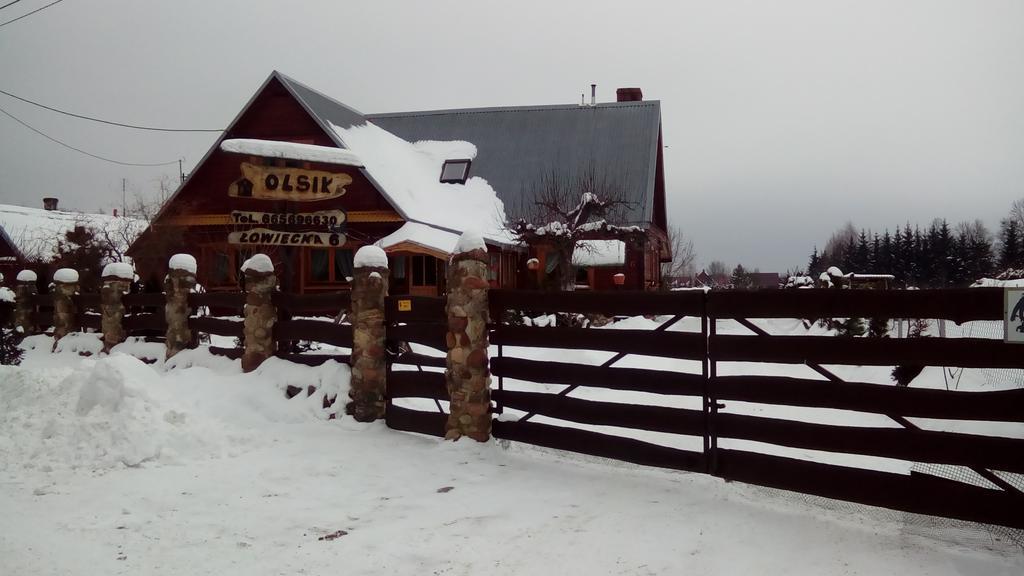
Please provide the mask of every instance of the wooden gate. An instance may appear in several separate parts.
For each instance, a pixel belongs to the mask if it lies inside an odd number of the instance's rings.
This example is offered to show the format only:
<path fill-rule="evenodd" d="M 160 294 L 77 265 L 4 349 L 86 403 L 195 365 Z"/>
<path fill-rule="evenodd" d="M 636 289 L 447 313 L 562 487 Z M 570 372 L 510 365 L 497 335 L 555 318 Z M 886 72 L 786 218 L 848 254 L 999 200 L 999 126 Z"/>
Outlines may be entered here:
<path fill-rule="evenodd" d="M 957 322 L 1002 320 L 1004 298 L 1000 289 L 922 291 L 829 290 L 686 292 L 663 294 L 621 293 L 577 293 L 537 294 L 499 290 L 490 292 L 494 325 L 491 342 L 498 347 L 490 366 L 497 381 L 496 412 L 514 410 L 493 423 L 496 437 L 660 467 L 705 472 L 726 479 L 912 512 L 1024 528 L 1024 495 L 1006 474 L 1024 474 L 1024 439 L 937 430 L 928 421 L 959 421 L 1024 423 L 1024 390 L 964 392 L 845 381 L 833 366 L 946 366 L 988 368 L 1024 368 L 1024 347 L 986 338 L 843 338 L 830 335 L 773 335 L 757 322 L 763 318 L 939 318 Z M 511 314 L 557 312 L 657 316 L 660 324 L 655 330 L 522 326 L 509 322 Z M 793 449 L 822 453 L 966 467 L 978 482 L 963 483 L 916 472 L 902 473 L 793 457 Z M 772 406 L 833 409 L 881 415 L 893 424 L 868 426 L 804 421 Z M 612 352 L 610 359 L 597 365 L 525 357 L 548 349 Z M 639 355 L 660 363 L 659 357 L 694 363 L 688 371 L 618 366 L 621 361 Z M 570 396 L 592 388 L 658 395 L 642 400 L 606 401 Z M 805 365 L 819 378 L 757 375 L 766 364 Z M 702 439 L 703 450 L 687 449 L 645 439 L 653 434 Z M 505 389 L 507 380 L 564 387 L 558 392 Z M 769 416 L 744 411 L 742 403 L 758 403 Z M 721 334 L 719 326 L 745 327 L 746 334 Z M 685 317 L 691 317 L 688 332 L 669 330 Z M 747 368 L 723 375 L 719 369 L 743 362 Z M 692 407 L 680 407 L 680 398 L 700 398 Z"/>
<path fill-rule="evenodd" d="M 447 417 L 448 394 L 444 376 L 447 326 L 444 297 L 408 296 L 389 296 L 385 303 L 386 345 L 388 354 L 386 424 L 392 428 L 444 437 Z M 395 399 L 402 405 L 396 405 Z"/>

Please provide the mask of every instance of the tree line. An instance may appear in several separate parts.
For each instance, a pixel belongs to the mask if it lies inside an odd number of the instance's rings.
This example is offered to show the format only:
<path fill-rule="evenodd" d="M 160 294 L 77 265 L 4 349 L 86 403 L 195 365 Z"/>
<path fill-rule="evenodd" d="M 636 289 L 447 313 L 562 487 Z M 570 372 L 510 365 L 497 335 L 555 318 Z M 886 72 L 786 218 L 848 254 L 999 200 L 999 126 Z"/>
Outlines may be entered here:
<path fill-rule="evenodd" d="M 1014 272 L 1024 267 L 1024 225 L 1014 212 L 1010 217 L 1002 220 L 997 237 L 993 235 L 980 220 L 959 223 L 954 228 L 944 219 L 936 219 L 925 229 L 907 224 L 891 232 L 887 228 L 881 234 L 862 229 L 858 232 L 850 222 L 834 234 L 821 252 L 815 246 L 808 265 L 808 274 L 814 278 L 834 265 L 844 273 L 889 274 L 894 275 L 896 285 L 904 287 L 935 288 L 968 286 L 979 279 Z M 1014 203 L 1015 212 L 1024 207 L 1024 202 Z"/>

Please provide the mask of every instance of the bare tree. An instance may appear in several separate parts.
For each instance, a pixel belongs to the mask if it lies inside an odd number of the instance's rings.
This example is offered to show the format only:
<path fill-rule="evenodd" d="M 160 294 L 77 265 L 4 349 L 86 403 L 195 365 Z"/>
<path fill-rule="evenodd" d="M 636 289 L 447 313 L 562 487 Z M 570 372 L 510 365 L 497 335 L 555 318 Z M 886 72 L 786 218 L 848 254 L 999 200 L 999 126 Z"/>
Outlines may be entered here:
<path fill-rule="evenodd" d="M 710 263 L 707 268 L 707 272 L 710 276 L 714 277 L 727 276 L 729 274 L 727 265 L 723 261 L 715 260 Z"/>
<path fill-rule="evenodd" d="M 1010 218 L 1016 221 L 1020 229 L 1024 229 L 1024 198 L 1016 200 L 1012 203 L 1010 213 Z"/>
<path fill-rule="evenodd" d="M 549 256 L 554 262 L 553 272 L 560 290 L 573 290 L 575 286 L 575 271 L 572 262 L 573 254 L 583 239 L 617 239 L 633 243 L 643 243 L 644 231 L 636 227 L 623 227 L 612 224 L 608 221 L 622 221 L 623 210 L 629 205 L 624 199 L 622 185 L 607 173 L 592 166 L 582 171 L 571 173 L 553 169 L 531 184 L 515 214 L 509 218 L 509 230 L 521 241 L 529 245 L 545 245 L 551 248 Z"/>
<path fill-rule="evenodd" d="M 671 281 L 678 278 L 691 277 L 695 272 L 696 253 L 692 239 L 687 237 L 678 227 L 671 226 L 667 232 L 668 242 L 671 249 L 672 261 L 662 265 L 662 276 L 665 281 Z"/>

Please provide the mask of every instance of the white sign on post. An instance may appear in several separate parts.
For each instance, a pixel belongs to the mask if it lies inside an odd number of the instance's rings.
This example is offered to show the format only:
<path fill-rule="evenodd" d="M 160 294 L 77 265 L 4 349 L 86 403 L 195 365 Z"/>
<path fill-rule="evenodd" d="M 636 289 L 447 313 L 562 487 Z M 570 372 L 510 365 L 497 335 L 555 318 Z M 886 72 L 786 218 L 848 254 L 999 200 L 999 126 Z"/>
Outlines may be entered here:
<path fill-rule="evenodd" d="M 1008 343 L 1024 343 L 1024 287 L 1006 287 L 1004 290 L 1004 327 L 1005 341 Z"/>

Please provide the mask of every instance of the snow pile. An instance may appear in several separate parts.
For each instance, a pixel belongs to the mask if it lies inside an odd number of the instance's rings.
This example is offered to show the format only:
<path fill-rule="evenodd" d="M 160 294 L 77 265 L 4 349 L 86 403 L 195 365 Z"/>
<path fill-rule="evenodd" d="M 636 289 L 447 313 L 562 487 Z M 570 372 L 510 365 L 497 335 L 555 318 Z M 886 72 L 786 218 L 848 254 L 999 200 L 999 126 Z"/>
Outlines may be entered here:
<path fill-rule="evenodd" d="M 486 252 L 487 248 L 482 236 L 478 230 L 474 229 L 467 229 L 462 234 L 459 239 L 454 251 L 455 254 L 461 254 L 470 252 L 474 250 L 482 250 Z"/>
<path fill-rule="evenodd" d="M 464 184 L 440 183 L 442 165 L 452 153 L 465 158 L 472 150 L 467 142 L 421 142 L 414 145 L 370 123 L 346 129 L 332 125 L 334 131 L 347 147 L 360 156 L 365 163 L 365 169 L 380 186 L 383 193 L 406 219 L 452 232 L 461 232 L 471 224 L 479 228 L 484 239 L 504 245 L 514 244 L 515 240 L 506 229 L 504 205 L 485 179 L 470 176 Z"/>
<path fill-rule="evenodd" d="M 826 274 L 831 277 L 842 277 L 843 275 L 842 271 L 836 266 L 831 266 L 826 270 Z"/>
<path fill-rule="evenodd" d="M 66 284 L 75 283 L 79 282 L 79 274 L 76 270 L 69 268 L 61 268 L 56 271 L 53 276 L 53 281 Z"/>
<path fill-rule="evenodd" d="M 387 256 L 383 249 L 377 246 L 368 245 L 359 248 L 354 257 L 353 266 L 356 268 L 372 267 L 381 268 L 388 268 L 388 263 Z"/>
<path fill-rule="evenodd" d="M 0 286 L 0 302 L 4 302 L 11 303 L 15 302 L 15 295 L 13 291 L 9 288 Z"/>
<path fill-rule="evenodd" d="M 975 288 L 982 287 L 995 287 L 999 288 L 1010 287 L 1024 287 L 1024 279 L 1001 280 L 997 278 L 981 278 L 972 284 L 971 287 Z"/>
<path fill-rule="evenodd" d="M 27 468 L 39 466 L 45 471 L 64 467 L 100 470 L 123 466 L 138 466 L 144 462 L 162 459 L 173 461 L 178 454 L 196 452 L 216 437 L 204 438 L 209 429 L 197 422 L 187 422 L 185 415 L 171 407 L 170 394 L 162 398 L 154 394 L 153 388 L 159 377 L 154 370 L 135 358 L 125 355 L 116 355 L 98 360 L 84 360 L 76 370 L 62 380 L 33 381 L 31 371 L 17 370 L 2 380 L 3 393 L 10 405 L 0 422 L 4 437 L 11 443 L 0 450 L 5 469 L 21 463 Z"/>
<path fill-rule="evenodd" d="M 195 258 L 189 254 L 180 253 L 174 255 L 170 258 L 168 266 L 172 270 L 182 270 L 190 273 L 195 274 L 197 270 L 197 263 Z"/>
<path fill-rule="evenodd" d="M 102 270 L 101 277 L 114 277 L 130 281 L 135 278 L 135 274 L 131 264 L 124 262 L 113 262 L 106 265 Z"/>
<path fill-rule="evenodd" d="M 16 277 L 17 282 L 37 282 L 37 275 L 34 271 L 28 270 L 21 270 Z"/>
<path fill-rule="evenodd" d="M 809 276 L 789 276 L 785 284 L 785 288 L 813 288 L 815 284 L 814 279 Z"/>
<path fill-rule="evenodd" d="M 250 271 L 255 273 L 270 274 L 274 272 L 274 266 L 270 258 L 266 254 L 258 253 L 249 258 L 242 264 L 241 269 L 242 272 L 248 272 Z"/>
<path fill-rule="evenodd" d="M 153 367 L 117 350 L 110 356 L 83 358 L 60 347 L 57 354 L 49 354 L 50 337 L 33 336 L 22 366 L 0 366 L 0 397 L 4 398 L 4 409 L 0 411 L 0 469 L 50 471 L 64 469 L 99 471 L 150 464 L 170 464 L 236 455 L 247 451 L 269 423 L 291 424 L 326 420 L 325 397 L 346 397 L 349 367 L 330 360 L 320 367 L 307 367 L 272 358 L 252 374 L 241 374 L 238 362 L 212 356 L 206 350 L 188 350 L 176 355 L 166 367 Z M 302 394 L 288 400 L 284 394 L 289 385 L 302 388 Z M 309 386 L 317 387 L 312 395 L 306 394 Z M 97 341 L 95 335 L 77 335 Z"/>
<path fill-rule="evenodd" d="M 343 165 L 359 167 L 363 166 L 362 160 L 352 151 L 339 148 L 289 142 L 254 139 L 230 139 L 222 141 L 220 148 L 226 152 L 252 155 L 256 156 Z"/>

